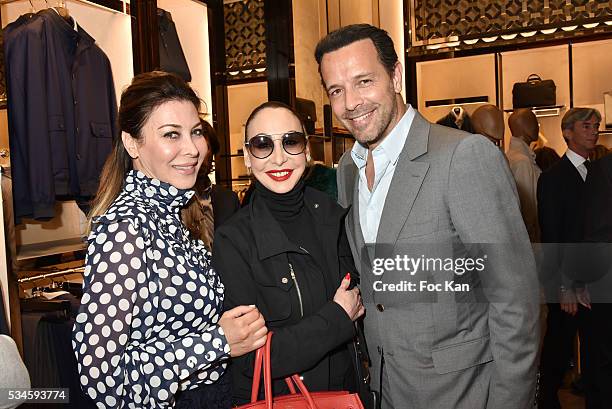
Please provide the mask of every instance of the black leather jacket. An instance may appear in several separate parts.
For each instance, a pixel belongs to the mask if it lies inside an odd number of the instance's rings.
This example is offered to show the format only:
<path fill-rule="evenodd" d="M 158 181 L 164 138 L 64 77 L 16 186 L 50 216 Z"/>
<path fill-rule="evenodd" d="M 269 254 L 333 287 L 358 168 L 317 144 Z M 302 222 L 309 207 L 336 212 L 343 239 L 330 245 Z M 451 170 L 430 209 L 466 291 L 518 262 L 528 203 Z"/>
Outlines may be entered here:
<path fill-rule="evenodd" d="M 216 231 L 213 254 L 213 264 L 225 286 L 225 310 L 241 305 L 255 304 L 264 316 L 269 330 L 274 331 L 271 362 L 274 394 L 281 395 L 289 392 L 282 378 L 295 373 L 301 374 L 308 389 L 314 391 L 355 389 L 355 373 L 348 347 L 354 337 L 354 326 L 342 307 L 331 300 L 345 273 L 350 272 L 355 277 L 355 268 L 344 228 L 345 210 L 324 193 L 306 187 L 304 194 L 305 205 L 315 223 L 304 228 L 313 228 L 324 252 L 324 260 L 315 260 L 311 255 L 292 243 L 256 191 L 250 203 Z M 234 403 L 241 404 L 249 401 L 253 374 L 254 352 L 232 360 L 231 367 Z"/>

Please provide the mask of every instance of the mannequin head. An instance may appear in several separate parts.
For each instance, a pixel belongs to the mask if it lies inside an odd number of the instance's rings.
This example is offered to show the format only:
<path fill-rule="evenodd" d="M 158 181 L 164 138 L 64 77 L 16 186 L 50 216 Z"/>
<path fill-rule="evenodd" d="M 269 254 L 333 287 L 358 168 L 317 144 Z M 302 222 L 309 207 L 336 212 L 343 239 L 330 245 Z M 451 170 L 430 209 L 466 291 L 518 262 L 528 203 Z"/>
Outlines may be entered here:
<path fill-rule="evenodd" d="M 510 116 L 508 120 L 508 125 L 513 136 L 521 139 L 528 145 L 538 140 L 539 132 L 539 125 L 535 115 L 529 108 L 521 108 L 514 111 Z"/>
<path fill-rule="evenodd" d="M 503 114 L 501 110 L 495 106 L 490 104 L 479 107 L 472 115 L 472 124 L 475 132 L 481 134 L 497 144 L 504 139 L 504 123 Z"/>

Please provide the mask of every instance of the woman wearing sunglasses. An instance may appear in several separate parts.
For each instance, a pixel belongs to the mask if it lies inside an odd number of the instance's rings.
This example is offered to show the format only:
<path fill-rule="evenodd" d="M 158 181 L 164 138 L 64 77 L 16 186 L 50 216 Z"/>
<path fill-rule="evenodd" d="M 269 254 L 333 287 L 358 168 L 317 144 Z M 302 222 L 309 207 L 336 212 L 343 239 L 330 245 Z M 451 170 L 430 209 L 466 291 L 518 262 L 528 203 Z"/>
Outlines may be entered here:
<path fill-rule="evenodd" d="M 345 211 L 326 194 L 304 186 L 303 177 L 309 154 L 307 140 L 302 123 L 293 109 L 279 102 L 266 102 L 255 109 L 246 122 L 244 158 L 255 179 L 255 191 L 250 203 L 215 232 L 213 262 L 225 286 L 225 309 L 241 304 L 256 305 L 263 315 L 269 330 L 274 331 L 271 362 L 274 394 L 289 393 L 282 378 L 298 373 L 311 391 L 340 390 L 356 390 L 356 377 L 348 347 L 354 335 L 354 321 L 365 313 L 357 288 L 349 290 L 354 265 L 344 230 Z M 249 402 L 255 353 L 250 353 L 234 360 L 231 365 L 234 405 Z"/>

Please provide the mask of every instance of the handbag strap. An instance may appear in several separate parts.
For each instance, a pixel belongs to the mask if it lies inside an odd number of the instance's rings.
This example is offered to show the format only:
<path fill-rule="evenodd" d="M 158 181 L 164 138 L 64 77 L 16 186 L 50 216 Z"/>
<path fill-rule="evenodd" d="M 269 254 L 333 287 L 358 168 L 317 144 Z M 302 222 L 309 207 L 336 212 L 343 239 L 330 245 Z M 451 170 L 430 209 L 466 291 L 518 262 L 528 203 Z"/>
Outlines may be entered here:
<path fill-rule="evenodd" d="M 258 397 L 259 391 L 259 387 L 261 378 L 261 374 L 263 358 L 263 347 L 257 348 L 254 367 L 252 386 L 251 391 L 251 403 L 256 402 Z"/>
<path fill-rule="evenodd" d="M 263 365 L 264 379 L 264 391 L 265 395 L 266 409 L 273 409 L 271 366 L 270 358 L 271 356 L 271 339 L 274 332 L 268 332 L 267 337 L 266 344 L 258 349 L 256 353 L 254 368 L 253 381 L 251 391 L 251 403 L 256 403 L 259 392 L 259 386 L 261 379 L 261 371 Z M 286 377 L 285 380 L 291 394 L 296 394 L 295 383 L 308 404 L 310 409 L 318 409 L 309 391 L 299 376 L 296 374 L 290 377 Z"/>
<path fill-rule="evenodd" d="M 530 74 L 527 79 L 527 82 L 540 82 L 542 81 L 541 77 L 537 74 Z"/>
<path fill-rule="evenodd" d="M 295 394 L 297 393 L 293 382 L 289 379 L 291 378 L 285 378 L 285 381 L 287 385 L 290 392 L 290 394 Z"/>
<path fill-rule="evenodd" d="M 270 360 L 271 352 L 271 339 L 273 334 L 272 332 L 268 332 L 265 346 L 264 355 L 263 369 L 264 373 L 264 393 L 266 405 L 266 409 L 273 409 L 272 383 L 271 374 L 271 364 Z"/>
<path fill-rule="evenodd" d="M 292 375 L 291 379 L 293 380 L 300 390 L 305 398 L 308 404 L 310 409 L 318 409 L 312 397 L 307 388 L 301 379 L 299 375 L 295 374 L 296 375 Z"/>
<path fill-rule="evenodd" d="M 257 349 L 255 360 L 252 386 L 251 391 L 251 403 L 257 402 L 259 393 L 259 388 L 261 377 L 262 366 L 263 366 L 264 378 L 264 390 L 266 405 L 266 409 L 272 409 L 272 390 L 271 373 L 270 356 L 271 340 L 273 332 L 268 332 L 265 345 Z"/>

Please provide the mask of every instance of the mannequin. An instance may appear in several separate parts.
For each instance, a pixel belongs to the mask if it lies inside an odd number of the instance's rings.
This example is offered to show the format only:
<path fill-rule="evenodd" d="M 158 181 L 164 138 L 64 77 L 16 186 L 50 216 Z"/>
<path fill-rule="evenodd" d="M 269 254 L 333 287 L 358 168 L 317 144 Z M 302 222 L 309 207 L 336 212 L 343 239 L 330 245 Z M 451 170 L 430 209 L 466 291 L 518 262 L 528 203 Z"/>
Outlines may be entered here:
<path fill-rule="evenodd" d="M 508 124 L 513 137 L 517 137 L 524 141 L 528 145 L 537 141 L 539 137 L 539 125 L 535 114 L 530 109 L 522 108 L 514 111 L 510 116 L 508 120 Z"/>
<path fill-rule="evenodd" d="M 472 115 L 472 122 L 475 133 L 478 133 L 486 137 L 498 146 L 502 146 L 504 135 L 504 123 L 503 112 L 495 106 L 490 104 L 486 104 L 478 108 Z"/>
<path fill-rule="evenodd" d="M 519 196 L 521 207 L 521 211 L 531 242 L 534 243 L 539 242 L 539 226 L 537 214 L 537 184 L 541 171 L 537 165 L 535 160 L 536 156 L 529 146 L 539 138 L 539 125 L 535 115 L 530 109 L 524 108 L 515 110 L 510 116 L 508 122 L 512 135 L 507 154 L 509 165 L 515 179 Z"/>

